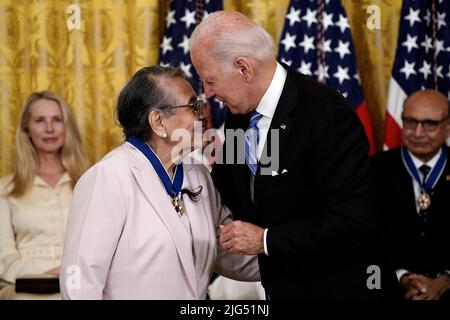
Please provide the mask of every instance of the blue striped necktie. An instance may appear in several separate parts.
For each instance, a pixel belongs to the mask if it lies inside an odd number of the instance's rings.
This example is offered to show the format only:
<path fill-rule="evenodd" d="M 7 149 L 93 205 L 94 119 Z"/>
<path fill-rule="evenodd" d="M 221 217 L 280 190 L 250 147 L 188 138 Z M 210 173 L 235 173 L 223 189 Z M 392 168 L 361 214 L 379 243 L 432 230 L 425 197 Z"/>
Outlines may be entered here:
<path fill-rule="evenodd" d="M 248 128 L 245 134 L 245 160 L 247 165 L 254 176 L 257 170 L 257 148 L 259 141 L 259 130 L 257 126 L 258 122 L 263 115 L 255 111 L 251 113 L 250 123 Z"/>

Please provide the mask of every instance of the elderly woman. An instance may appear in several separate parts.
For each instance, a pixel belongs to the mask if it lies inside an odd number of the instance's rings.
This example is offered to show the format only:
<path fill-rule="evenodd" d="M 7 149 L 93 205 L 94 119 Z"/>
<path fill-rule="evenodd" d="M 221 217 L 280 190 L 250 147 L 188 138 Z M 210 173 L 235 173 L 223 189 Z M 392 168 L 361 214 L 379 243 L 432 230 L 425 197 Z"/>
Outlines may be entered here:
<path fill-rule="evenodd" d="M 76 186 L 68 223 L 67 237 L 64 250 L 60 282 L 63 298 L 74 299 L 205 299 L 212 271 L 240 280 L 259 281 L 259 272 L 255 256 L 239 256 L 224 252 L 217 246 L 217 239 L 221 224 L 229 222 L 231 214 L 223 205 L 206 168 L 201 165 L 187 165 L 179 162 L 185 154 L 192 151 L 194 145 L 201 145 L 201 132 L 193 133 L 196 126 L 201 129 L 203 102 L 197 98 L 184 73 L 179 68 L 155 66 L 140 69 L 125 86 L 119 96 L 117 106 L 117 117 L 127 141 L 112 151 L 83 175 Z"/>
<path fill-rule="evenodd" d="M 25 275 L 48 274 L 58 275 L 68 215 L 74 184 L 87 167 L 87 161 L 82 148 L 80 134 L 73 115 L 68 105 L 62 98 L 51 92 L 38 92 L 30 95 L 21 112 L 15 140 L 16 154 L 14 173 L 0 179 L 0 278 L 13 284 L 17 278 Z"/>

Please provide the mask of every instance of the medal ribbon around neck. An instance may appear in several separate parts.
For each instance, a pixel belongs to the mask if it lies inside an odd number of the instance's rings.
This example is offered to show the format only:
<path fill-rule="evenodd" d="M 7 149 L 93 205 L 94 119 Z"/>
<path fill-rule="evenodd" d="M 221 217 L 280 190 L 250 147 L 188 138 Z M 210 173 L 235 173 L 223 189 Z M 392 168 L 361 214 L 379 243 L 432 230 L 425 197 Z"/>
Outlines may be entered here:
<path fill-rule="evenodd" d="M 406 147 L 403 147 L 401 150 L 402 159 L 405 166 L 411 177 L 412 177 L 418 182 L 421 187 L 421 189 L 425 191 L 429 191 L 433 189 L 442 173 L 446 164 L 447 160 L 447 151 L 444 145 L 442 152 L 435 166 L 431 172 L 423 183 L 417 168 L 416 168 L 412 159 Z"/>
<path fill-rule="evenodd" d="M 172 199 L 173 204 L 175 208 L 180 216 L 182 215 L 182 211 L 174 205 L 175 200 L 181 201 L 181 190 L 183 183 L 183 166 L 181 163 L 176 165 L 173 180 L 172 182 L 168 173 L 162 164 L 159 158 L 149 146 L 139 138 L 135 136 L 130 136 L 125 140 L 130 143 L 143 153 L 144 155 L 149 161 L 155 170 L 164 186 L 167 193 Z"/>

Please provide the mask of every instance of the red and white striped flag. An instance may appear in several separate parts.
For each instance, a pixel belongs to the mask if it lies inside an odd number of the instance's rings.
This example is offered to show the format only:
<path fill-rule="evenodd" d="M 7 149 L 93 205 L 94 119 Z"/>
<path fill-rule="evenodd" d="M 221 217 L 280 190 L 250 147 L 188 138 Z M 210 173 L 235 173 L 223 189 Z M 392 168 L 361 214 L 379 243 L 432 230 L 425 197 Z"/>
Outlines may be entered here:
<path fill-rule="evenodd" d="M 401 115 L 403 107 L 403 103 L 407 96 L 418 90 L 430 88 L 436 89 L 443 93 L 450 98 L 450 2 L 441 0 L 404 0 L 402 10 L 396 55 L 388 92 L 384 145 L 385 150 L 402 145 L 401 132 L 402 128 Z"/>
<path fill-rule="evenodd" d="M 340 0 L 304 1 L 292 0 L 287 13 L 279 50 L 279 59 L 300 72 L 313 78 L 337 90 L 346 97 L 358 115 L 363 125 L 370 144 L 370 155 L 375 153 L 375 144 L 371 121 L 359 81 L 360 81 L 357 68 L 350 27 L 346 13 Z"/>

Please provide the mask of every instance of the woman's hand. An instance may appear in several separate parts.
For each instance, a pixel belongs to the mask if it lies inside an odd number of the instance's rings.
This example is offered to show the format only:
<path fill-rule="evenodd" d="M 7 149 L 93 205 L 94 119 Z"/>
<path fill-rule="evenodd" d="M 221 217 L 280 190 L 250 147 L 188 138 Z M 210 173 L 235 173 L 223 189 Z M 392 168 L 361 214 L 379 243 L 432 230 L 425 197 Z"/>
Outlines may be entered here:
<path fill-rule="evenodd" d="M 56 268 L 51 269 L 46 272 L 46 274 L 59 276 L 60 272 L 60 267 L 56 267 Z"/>

